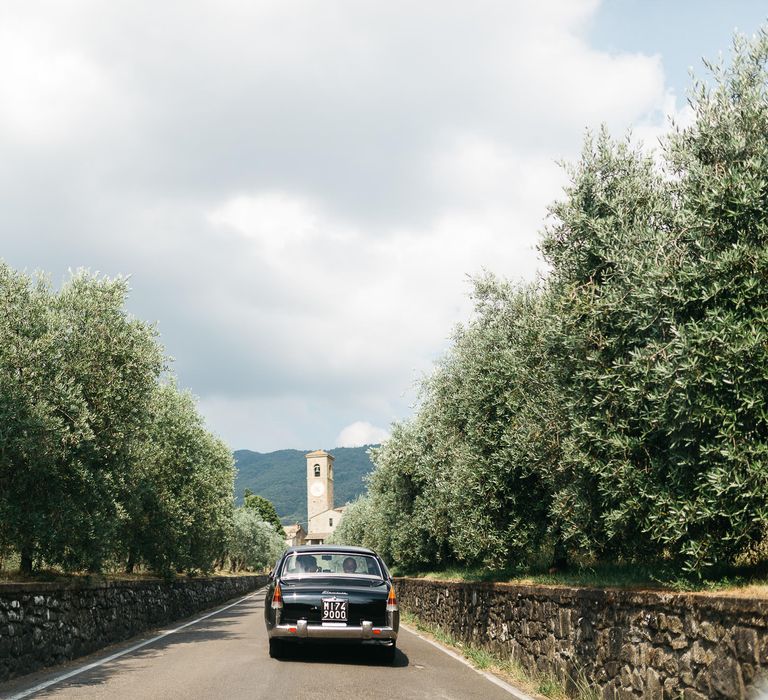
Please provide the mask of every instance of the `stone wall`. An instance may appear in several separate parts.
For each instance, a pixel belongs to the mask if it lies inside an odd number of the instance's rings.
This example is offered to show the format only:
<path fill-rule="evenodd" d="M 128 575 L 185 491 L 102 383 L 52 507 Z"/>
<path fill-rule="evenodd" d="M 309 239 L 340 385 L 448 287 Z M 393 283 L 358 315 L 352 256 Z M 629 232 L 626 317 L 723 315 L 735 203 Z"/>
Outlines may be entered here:
<path fill-rule="evenodd" d="M 480 646 L 504 658 L 514 658 L 528 670 L 554 674 L 567 684 L 580 675 L 602 691 L 603 699 L 630 698 L 698 700 L 755 697 L 768 669 L 768 601 L 712 595 L 600 590 L 502 584 L 442 582 L 401 577 L 395 584 L 401 609 L 415 614 L 423 621 L 437 625 L 461 641 Z"/>
<path fill-rule="evenodd" d="M 97 650 L 110 644 L 188 616 L 254 590 L 266 584 L 266 576 L 221 577 L 182 579 L 171 582 L 156 580 L 113 581 L 95 585 L 63 586 L 55 583 L 0 584 L 0 682 L 49 665 L 57 664 Z"/>

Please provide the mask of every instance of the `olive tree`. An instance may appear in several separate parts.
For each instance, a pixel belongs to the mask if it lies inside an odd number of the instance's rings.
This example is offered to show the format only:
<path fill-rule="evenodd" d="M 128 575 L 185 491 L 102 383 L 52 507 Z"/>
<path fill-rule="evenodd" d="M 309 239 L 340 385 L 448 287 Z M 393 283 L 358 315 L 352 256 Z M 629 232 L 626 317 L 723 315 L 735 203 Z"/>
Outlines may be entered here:
<path fill-rule="evenodd" d="M 249 508 L 255 511 L 263 521 L 270 523 L 278 534 L 284 536 L 284 529 L 273 503 L 264 497 L 254 493 L 249 489 L 245 489 L 243 507 Z"/>
<path fill-rule="evenodd" d="M 375 536 L 372 532 L 373 522 L 373 512 L 371 498 L 367 493 L 360 496 L 346 506 L 343 517 L 334 531 L 326 541 L 330 544 L 339 544 L 353 546 L 363 546 L 372 547 Z"/>
<path fill-rule="evenodd" d="M 441 460 L 435 467 L 435 478 L 447 495 L 450 554 L 459 561 L 497 568 L 519 564 L 540 549 L 548 535 L 556 537 L 548 518 L 551 499 L 552 481 L 559 458 L 559 436 L 564 423 L 543 342 L 549 320 L 539 287 L 515 287 L 488 274 L 475 280 L 473 295 L 475 302 L 475 317 L 455 334 L 453 345 L 435 372 L 425 384 L 427 412 Z"/>
<path fill-rule="evenodd" d="M 148 439 L 145 443 L 131 497 L 127 503 L 127 517 L 124 524 L 124 536 L 128 550 L 128 567 L 130 571 L 137 562 L 144 562 L 153 570 L 167 575 L 177 570 L 210 570 L 226 547 L 232 528 L 234 466 L 232 454 L 225 445 L 206 430 L 196 407 L 194 399 L 188 392 L 179 391 L 174 383 L 169 382 L 156 386 L 151 410 L 152 424 Z"/>
<path fill-rule="evenodd" d="M 690 127 L 675 130 L 661 154 L 667 169 L 659 171 L 650 159 L 603 134 L 587 143 L 564 200 L 553 208 L 557 223 L 546 234 L 541 247 L 552 266 L 550 286 L 557 303 L 552 346 L 572 430 L 564 444 L 564 468 L 571 477 L 555 501 L 573 541 L 607 558 L 670 558 L 692 573 L 727 562 L 765 535 L 768 513 L 765 452 L 768 429 L 765 413 L 768 292 L 764 283 L 767 275 L 768 184 L 768 98 L 768 39 L 763 31 L 752 43 L 737 37 L 732 65 L 713 68 L 713 86 L 697 85 L 690 99 L 696 119 Z"/>
<path fill-rule="evenodd" d="M 764 29 L 753 41 L 736 36 L 732 60 L 729 66 L 712 66 L 711 87 L 697 83 L 691 101 L 696 121 L 672 135 L 667 151 L 679 210 L 676 224 L 682 253 L 671 291 L 674 302 L 674 334 L 667 349 L 666 391 L 659 392 L 657 406 L 668 427 L 668 463 L 663 482 L 670 486 L 651 495 L 657 505 L 647 524 L 653 535 L 684 559 L 688 568 L 695 571 L 712 564 L 727 562 L 764 537 L 768 523 L 768 386 L 765 369 L 768 365 L 768 136 L 768 35 Z"/>
<path fill-rule="evenodd" d="M 587 138 L 580 161 L 570 169 L 571 181 L 564 199 L 551 208 L 555 223 L 547 229 L 540 246 L 552 269 L 547 281 L 551 323 L 546 338 L 550 360 L 566 416 L 561 453 L 560 475 L 553 493 L 553 514 L 570 546 L 600 557 L 645 556 L 657 548 L 645 533 L 646 491 L 655 478 L 653 465 L 666 459 L 660 433 L 666 427 L 654 418 L 651 403 L 666 345 L 671 337 L 669 285 L 677 249 L 671 236 L 673 215 L 668 187 L 656 170 L 652 160 L 625 142 L 614 142 L 604 130 L 595 138 Z"/>
<path fill-rule="evenodd" d="M 273 564 L 285 548 L 285 538 L 276 532 L 273 524 L 262 519 L 256 509 L 245 507 L 235 509 L 232 529 L 228 548 L 232 571 L 245 568 L 253 570 L 264 570 Z"/>
<path fill-rule="evenodd" d="M 71 448 L 89 433 L 84 402 L 75 387 L 68 381 L 60 356 L 54 313 L 50 303 L 51 290 L 43 279 L 34 280 L 0 262 L 0 542 L 17 550 L 21 556 L 21 568 L 26 574 L 31 572 L 34 561 L 50 551 L 60 536 L 59 524 L 62 518 L 78 518 L 79 512 L 67 513 L 62 510 L 61 493 L 66 491 L 73 458 Z"/>
<path fill-rule="evenodd" d="M 106 557 L 115 553 L 118 543 L 121 507 L 131 492 L 139 447 L 145 439 L 150 421 L 150 406 L 154 389 L 164 365 L 164 357 L 152 326 L 130 316 L 124 308 L 128 289 L 126 280 L 120 278 L 112 280 L 80 272 L 72 277 L 52 299 L 58 362 L 64 370 L 65 381 L 76 391 L 86 428 L 68 452 L 66 485 L 59 493 L 59 515 L 55 520 L 56 543 L 46 557 L 69 568 L 86 568 L 99 572 Z M 66 419 L 76 422 L 75 416 Z"/>
<path fill-rule="evenodd" d="M 121 503 L 127 494 L 135 463 L 134 456 L 146 425 L 147 401 L 162 366 L 162 356 L 152 328 L 128 316 L 124 309 L 127 283 L 78 272 L 56 293 L 42 279 L 36 281 L 0 263 L 0 409 L 3 434 L 0 443 L 0 496 L 4 537 L 20 551 L 23 571 L 29 572 L 35 559 L 66 568 L 100 570 L 103 560 L 115 552 Z"/>

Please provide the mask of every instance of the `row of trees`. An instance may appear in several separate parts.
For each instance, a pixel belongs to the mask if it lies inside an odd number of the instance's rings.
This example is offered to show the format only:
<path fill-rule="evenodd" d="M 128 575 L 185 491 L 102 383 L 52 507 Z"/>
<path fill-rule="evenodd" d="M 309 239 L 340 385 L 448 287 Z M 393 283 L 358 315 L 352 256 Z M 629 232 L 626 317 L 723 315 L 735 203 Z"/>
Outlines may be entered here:
<path fill-rule="evenodd" d="M 167 362 L 153 326 L 131 317 L 125 310 L 127 282 L 78 272 L 56 292 L 43 278 L 33 278 L 0 262 L 0 551 L 18 553 L 25 574 L 40 565 L 95 572 L 119 565 L 131 571 L 138 565 L 159 573 L 210 570 L 216 560 L 225 560 L 228 550 L 241 546 L 233 514 L 234 462 L 229 448 L 206 429 L 191 395 L 178 389 L 166 372 Z"/>
<path fill-rule="evenodd" d="M 615 561 L 672 561 L 691 573 L 735 561 L 761 542 L 768 532 L 768 61 L 768 36 L 763 32 L 753 41 L 737 38 L 731 66 L 712 66 L 712 85 L 694 84 L 690 100 L 696 119 L 688 128 L 675 128 L 654 157 L 603 133 L 587 138 L 580 161 L 570 169 L 570 183 L 541 239 L 540 248 L 550 268 L 546 278 L 532 286 L 516 286 L 486 275 L 474 281 L 474 320 L 457 331 L 449 352 L 422 386 L 418 411 L 412 420 L 395 426 L 390 441 L 372 453 L 376 466 L 369 482 L 369 493 L 347 510 L 336 538 L 375 547 L 401 566 L 412 568 L 463 562 L 502 568 L 548 549 L 560 566 L 572 555 Z"/>

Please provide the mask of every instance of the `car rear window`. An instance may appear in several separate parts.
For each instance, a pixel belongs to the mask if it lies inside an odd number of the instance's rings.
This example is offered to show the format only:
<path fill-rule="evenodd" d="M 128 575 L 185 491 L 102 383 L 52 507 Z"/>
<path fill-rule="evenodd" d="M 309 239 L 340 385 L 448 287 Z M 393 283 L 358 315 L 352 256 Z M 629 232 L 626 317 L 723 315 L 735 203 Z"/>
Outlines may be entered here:
<path fill-rule="evenodd" d="M 303 553 L 299 552 L 288 555 L 283 563 L 282 576 L 286 577 L 312 575 L 325 575 L 358 576 L 383 578 L 382 572 L 377 559 L 373 556 L 362 554 L 338 552 L 321 552 Z"/>

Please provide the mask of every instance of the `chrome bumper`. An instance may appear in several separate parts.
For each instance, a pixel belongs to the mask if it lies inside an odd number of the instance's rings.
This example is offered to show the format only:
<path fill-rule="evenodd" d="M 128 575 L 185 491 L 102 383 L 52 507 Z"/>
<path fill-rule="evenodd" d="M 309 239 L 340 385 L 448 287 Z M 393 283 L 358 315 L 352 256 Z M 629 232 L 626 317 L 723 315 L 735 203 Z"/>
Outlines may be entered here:
<path fill-rule="evenodd" d="M 361 626 L 308 624 L 307 620 L 300 620 L 294 624 L 278 624 L 268 630 L 269 638 L 313 639 L 374 641 L 383 641 L 394 642 L 397 637 L 397 630 L 390 626 L 374 626 L 371 622 L 363 621 Z"/>

